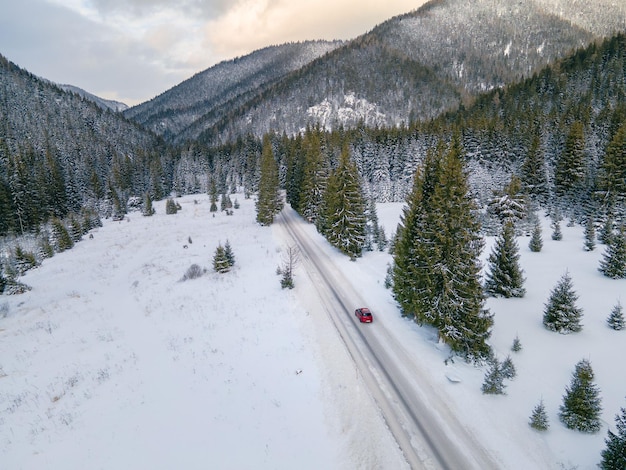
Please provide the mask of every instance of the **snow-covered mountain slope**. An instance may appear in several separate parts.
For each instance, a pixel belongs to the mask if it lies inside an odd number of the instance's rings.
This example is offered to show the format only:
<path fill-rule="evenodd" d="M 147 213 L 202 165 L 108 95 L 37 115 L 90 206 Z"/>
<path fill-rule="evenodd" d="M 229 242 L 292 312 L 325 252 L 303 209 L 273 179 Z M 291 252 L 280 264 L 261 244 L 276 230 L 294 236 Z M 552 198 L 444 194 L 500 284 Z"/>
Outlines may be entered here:
<path fill-rule="evenodd" d="M 78 87 L 72 85 L 64 84 L 60 84 L 59 87 L 65 91 L 71 92 L 76 94 L 95 103 L 103 109 L 106 109 L 117 112 L 122 112 L 129 108 L 126 104 L 118 101 L 105 99 L 92 94 Z"/>
<path fill-rule="evenodd" d="M 126 111 L 125 115 L 156 132 L 173 139 L 187 127 L 193 128 L 186 134 L 199 132 L 194 130 L 194 123 L 201 121 L 203 128 L 211 125 L 230 108 L 236 107 L 264 91 L 271 84 L 315 59 L 340 46 L 340 41 L 309 41 L 300 43 L 290 43 L 277 46 L 271 46 L 231 60 L 222 62 L 194 76 L 147 102 L 133 107 Z"/>
<path fill-rule="evenodd" d="M 218 65 L 198 75 L 149 102 L 127 111 L 126 115 L 176 142 L 200 138 L 204 142 L 210 144 L 232 140 L 246 134 L 260 135 L 271 130 L 292 134 L 307 126 L 320 123 L 327 127 L 350 126 L 359 121 L 395 126 L 417 119 L 430 119 L 469 100 L 478 93 L 513 82 L 530 75 L 539 68 L 602 36 L 626 28 L 626 6 L 610 0 L 595 2 L 567 2 L 560 0 L 434 0 L 417 10 L 391 19 L 341 47 L 335 43 L 316 59 L 291 70 L 286 74 L 268 74 L 267 68 L 275 67 L 275 61 L 263 62 L 261 54 L 275 53 L 282 48 L 260 51 L 244 58 Z M 344 105 L 352 96 L 353 102 L 368 103 L 367 107 L 353 108 Z M 251 73 L 243 73 L 253 63 L 256 82 L 250 83 Z M 216 88 L 214 92 L 208 92 L 207 83 Z"/>

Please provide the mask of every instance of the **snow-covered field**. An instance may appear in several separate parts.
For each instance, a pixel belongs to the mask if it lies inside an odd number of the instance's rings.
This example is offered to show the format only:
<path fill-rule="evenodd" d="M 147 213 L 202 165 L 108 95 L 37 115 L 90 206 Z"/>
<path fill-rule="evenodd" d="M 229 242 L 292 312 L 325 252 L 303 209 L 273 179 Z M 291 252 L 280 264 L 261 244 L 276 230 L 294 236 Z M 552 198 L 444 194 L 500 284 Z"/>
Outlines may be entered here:
<path fill-rule="evenodd" d="M 132 212 L 124 222 L 107 221 L 69 251 L 56 255 L 20 279 L 33 289 L 22 296 L 0 296 L 0 380 L 0 469 L 128 469 L 401 468 L 406 464 L 325 312 L 315 303 L 315 289 L 301 268 L 296 271 L 295 290 L 281 290 L 276 269 L 289 242 L 280 226 L 257 227 L 253 202 L 238 195 L 241 206 L 232 216 L 210 213 L 206 195 L 179 198 L 183 211 L 166 216 L 163 201 L 155 204 L 157 215 L 148 218 Z M 626 402 L 626 377 L 619 362 L 626 352 L 626 332 L 608 329 L 606 319 L 626 287 L 626 281 L 605 279 L 597 270 L 604 247 L 584 253 L 582 227 L 562 227 L 564 240 L 553 241 L 546 221 L 542 253 L 530 253 L 527 237 L 520 239 L 521 262 L 527 279 L 524 299 L 490 299 L 487 306 L 496 314 L 492 343 L 501 360 L 510 354 L 519 376 L 507 383 L 506 396 L 486 396 L 480 390 L 486 369 L 455 361 L 446 365 L 447 349 L 436 343 L 434 332 L 401 318 L 390 292 L 383 285 L 389 254 L 373 252 L 354 263 L 327 247 L 336 264 L 359 286 L 376 316 L 420 359 L 434 386 L 505 469 L 594 468 L 615 415 Z M 599 434 L 587 435 L 565 429 L 558 420 L 558 408 L 577 361 L 590 359 L 602 397 L 604 426 Z M 544 302 L 567 268 L 584 311 L 582 332 L 564 336 L 545 330 L 541 324 Z M 229 240 L 237 262 L 231 272 L 219 275 L 211 270 L 216 246 Z M 542 434 L 528 427 L 528 417 L 542 398 L 552 426 Z M 403 204 L 383 204 L 378 206 L 378 217 L 389 233 L 394 229 Z M 193 263 L 208 269 L 202 278 L 180 281 Z M 516 334 L 524 347 L 518 354 L 509 351 Z M 308 225 L 312 237 L 320 237 Z"/>

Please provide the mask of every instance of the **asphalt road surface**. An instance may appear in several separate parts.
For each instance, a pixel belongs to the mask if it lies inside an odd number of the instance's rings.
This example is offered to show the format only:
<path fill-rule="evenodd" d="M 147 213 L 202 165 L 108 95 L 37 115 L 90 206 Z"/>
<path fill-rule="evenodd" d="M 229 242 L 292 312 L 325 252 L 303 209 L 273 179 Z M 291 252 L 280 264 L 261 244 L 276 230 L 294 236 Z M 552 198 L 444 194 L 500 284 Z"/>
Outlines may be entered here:
<path fill-rule="evenodd" d="M 470 470 L 475 469 L 486 470 L 500 468 L 449 409 L 436 390 L 431 387 L 425 373 L 420 370 L 419 363 L 402 346 L 375 316 L 373 324 L 361 325 L 354 314 L 354 308 L 368 305 L 366 293 L 361 292 L 334 266 L 332 261 L 307 233 L 303 228 L 307 223 L 287 205 L 275 220 L 283 226 L 300 251 L 300 261 L 318 291 L 320 302 L 326 309 L 352 357 L 391 431 L 411 468 L 416 469 Z"/>

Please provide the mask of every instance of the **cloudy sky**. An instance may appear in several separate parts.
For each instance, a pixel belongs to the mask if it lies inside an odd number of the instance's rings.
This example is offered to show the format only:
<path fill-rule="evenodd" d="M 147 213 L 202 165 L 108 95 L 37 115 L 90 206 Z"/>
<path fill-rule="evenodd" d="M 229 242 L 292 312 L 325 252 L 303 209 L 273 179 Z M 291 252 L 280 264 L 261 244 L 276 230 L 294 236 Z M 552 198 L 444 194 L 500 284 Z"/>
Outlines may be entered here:
<path fill-rule="evenodd" d="M 0 0 L 0 53 L 19 66 L 37 75 L 61 84 L 72 84 L 104 98 L 113 99 L 132 105 L 148 100 L 174 86 L 192 75 L 221 61 L 244 55 L 268 45 L 311 39 L 350 39 L 362 34 L 388 18 L 417 9 L 426 0 L 121 0 Z"/>

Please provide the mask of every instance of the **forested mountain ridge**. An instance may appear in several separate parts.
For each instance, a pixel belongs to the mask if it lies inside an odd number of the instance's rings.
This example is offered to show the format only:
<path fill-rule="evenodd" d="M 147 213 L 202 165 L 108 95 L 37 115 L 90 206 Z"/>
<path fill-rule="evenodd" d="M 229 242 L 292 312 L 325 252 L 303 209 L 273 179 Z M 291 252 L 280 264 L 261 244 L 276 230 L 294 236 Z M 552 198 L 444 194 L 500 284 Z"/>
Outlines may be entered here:
<path fill-rule="evenodd" d="M 69 92 L 20 68 L 0 55 L 0 236 L 10 232 L 22 233 L 36 228 L 51 217 L 62 217 L 86 207 L 95 207 L 106 201 L 110 205 L 117 200 L 122 207 L 130 195 L 141 195 L 150 189 L 163 197 L 170 189 L 165 170 L 172 164 L 172 156 L 161 139 L 118 113 L 103 109 L 90 100 Z M 112 209 L 102 208 L 105 214 Z"/>
<path fill-rule="evenodd" d="M 176 143 L 198 138 L 208 145 L 227 142 L 247 134 L 260 136 L 269 131 L 284 132 L 291 136 L 309 126 L 318 124 L 328 130 L 341 126 L 352 127 L 363 121 L 367 126 L 396 126 L 418 120 L 430 119 L 463 103 L 467 104 L 479 93 L 518 81 L 556 59 L 603 36 L 626 28 L 626 6 L 610 0 L 591 2 L 552 0 L 517 1 L 513 0 L 434 0 L 415 11 L 388 20 L 367 33 L 325 54 L 274 82 L 248 88 L 234 100 L 226 99 L 217 104 L 206 100 L 204 90 L 196 94 L 196 100 L 185 104 L 181 113 L 173 89 L 159 96 L 159 114 L 152 112 L 141 116 L 137 113 L 152 106 L 150 102 L 127 111 L 127 115 L 150 127 Z M 201 74 L 218 73 L 211 68 Z"/>
<path fill-rule="evenodd" d="M 353 154 L 371 193 L 379 200 L 402 200 L 409 190 L 415 168 L 429 149 L 440 139 L 449 140 L 454 132 L 460 134 L 474 193 L 482 205 L 486 204 L 497 190 L 502 190 L 513 174 L 519 177 L 529 193 L 543 205 L 566 207 L 564 211 L 580 220 L 585 212 L 598 209 L 624 212 L 626 192 L 623 182 L 626 177 L 626 163 L 624 159 L 626 144 L 626 35 L 620 34 L 580 49 L 520 82 L 480 95 L 472 105 L 447 114 L 429 123 L 415 123 L 410 130 L 359 130 L 352 139 Z"/>
<path fill-rule="evenodd" d="M 118 101 L 105 99 L 92 94 L 78 87 L 72 85 L 62 84 L 57 85 L 65 91 L 71 92 L 77 94 L 82 97 L 90 100 L 94 102 L 99 106 L 104 109 L 108 109 L 112 111 L 121 112 L 125 111 L 129 107 L 124 103 Z"/>
<path fill-rule="evenodd" d="M 239 106 L 250 98 L 251 94 L 259 93 L 273 83 L 293 71 L 298 69 L 318 57 L 340 46 L 342 41 L 308 41 L 299 43 L 289 43 L 277 46 L 270 46 L 251 53 L 245 56 L 222 62 L 197 74 L 151 100 L 128 109 L 124 114 L 128 117 L 170 140 L 175 140 L 184 130 L 186 135 L 196 135 L 204 128 L 212 125 L 232 108 Z M 197 131 L 198 126 L 203 126 Z"/>

